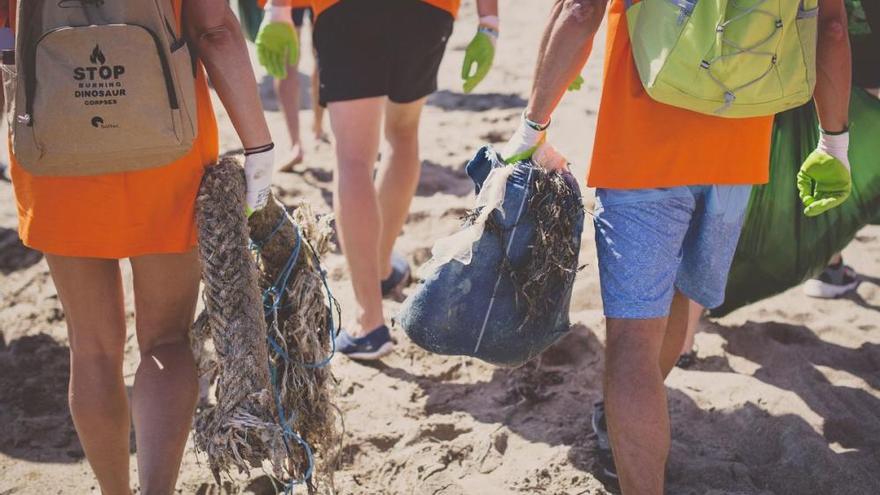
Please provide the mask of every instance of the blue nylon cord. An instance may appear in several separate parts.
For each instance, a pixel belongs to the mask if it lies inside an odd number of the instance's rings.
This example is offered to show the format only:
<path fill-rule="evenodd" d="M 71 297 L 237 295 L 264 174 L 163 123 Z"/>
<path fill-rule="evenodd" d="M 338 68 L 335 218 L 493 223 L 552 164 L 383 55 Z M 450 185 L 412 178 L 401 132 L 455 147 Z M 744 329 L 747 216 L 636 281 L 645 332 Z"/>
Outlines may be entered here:
<path fill-rule="evenodd" d="M 290 221 L 296 231 L 296 243 L 289 258 L 274 284 L 263 292 L 263 303 L 266 320 L 274 325 L 278 325 L 278 309 L 291 307 L 291 303 L 284 303 L 289 280 L 301 252 L 304 241 L 311 250 L 312 246 L 302 236 L 301 230 L 286 213 L 267 238 L 259 242 L 251 241 L 250 245 L 258 260 L 263 246 L 269 243 L 280 230 L 285 221 Z M 290 441 L 296 442 L 306 455 L 308 466 L 302 479 L 291 480 L 285 484 L 284 494 L 292 494 L 295 487 L 305 483 L 312 477 L 315 465 L 312 447 L 298 434 L 292 429 L 293 417 L 288 418 L 281 402 L 281 393 L 278 381 L 278 369 L 269 361 L 269 366 L 274 398 L 279 417 L 279 422 L 285 441 L 285 449 L 291 454 Z M 317 363 L 298 363 L 307 368 L 316 369 L 326 367 L 335 355 L 336 349 L 335 341 L 336 327 L 336 320 L 334 316 L 334 299 L 319 259 L 312 248 L 313 258 L 320 273 L 322 281 L 330 306 L 330 330 L 331 351 L 327 357 Z M 267 334 L 267 341 L 271 350 L 289 364 L 293 361 L 276 340 L 273 334 Z"/>

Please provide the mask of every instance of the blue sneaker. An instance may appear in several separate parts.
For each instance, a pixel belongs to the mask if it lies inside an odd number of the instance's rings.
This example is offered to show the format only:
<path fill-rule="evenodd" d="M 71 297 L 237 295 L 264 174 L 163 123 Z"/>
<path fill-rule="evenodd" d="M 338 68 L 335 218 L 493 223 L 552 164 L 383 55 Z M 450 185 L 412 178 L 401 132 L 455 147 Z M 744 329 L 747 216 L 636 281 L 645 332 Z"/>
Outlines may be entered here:
<path fill-rule="evenodd" d="M 395 346 L 394 342 L 391 338 L 389 329 L 386 325 L 382 325 L 363 338 L 354 338 L 343 329 L 340 330 L 335 339 L 336 351 L 347 356 L 352 359 L 359 360 L 377 360 L 386 355 L 392 352 Z"/>
<path fill-rule="evenodd" d="M 410 281 L 411 275 L 411 270 L 408 261 L 404 258 L 396 253 L 392 253 L 391 263 L 392 271 L 388 278 L 381 281 L 381 290 L 383 298 L 387 298 L 396 294 Z"/>

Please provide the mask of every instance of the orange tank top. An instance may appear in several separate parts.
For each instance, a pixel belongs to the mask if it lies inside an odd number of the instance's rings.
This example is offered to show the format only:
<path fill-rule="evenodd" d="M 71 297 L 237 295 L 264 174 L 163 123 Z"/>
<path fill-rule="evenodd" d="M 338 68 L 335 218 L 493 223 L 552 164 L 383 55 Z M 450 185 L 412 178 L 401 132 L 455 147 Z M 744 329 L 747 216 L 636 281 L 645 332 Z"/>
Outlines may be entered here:
<path fill-rule="evenodd" d="M 686 185 L 751 184 L 765 183 L 768 179 L 773 116 L 744 119 L 731 119 L 705 115 L 656 102 L 647 95 L 640 81 L 631 50 L 623 0 L 613 0 L 608 17 L 604 82 L 588 184 L 592 187 L 620 189 L 669 187 Z"/>
<path fill-rule="evenodd" d="M 103 258 L 125 258 L 147 254 L 176 253 L 186 252 L 196 245 L 195 200 L 205 167 L 216 163 L 219 151 L 218 132 L 205 73 L 200 65 L 196 76 L 198 136 L 191 151 L 179 160 L 164 166 L 134 172 L 80 177 L 33 176 L 17 164 L 14 155 L 10 151 L 10 172 L 17 205 L 20 237 L 25 244 L 35 249 L 56 255 Z M 180 30 L 182 0 L 172 0 Z M 10 2 L 10 14 L 15 14 L 15 0 Z"/>

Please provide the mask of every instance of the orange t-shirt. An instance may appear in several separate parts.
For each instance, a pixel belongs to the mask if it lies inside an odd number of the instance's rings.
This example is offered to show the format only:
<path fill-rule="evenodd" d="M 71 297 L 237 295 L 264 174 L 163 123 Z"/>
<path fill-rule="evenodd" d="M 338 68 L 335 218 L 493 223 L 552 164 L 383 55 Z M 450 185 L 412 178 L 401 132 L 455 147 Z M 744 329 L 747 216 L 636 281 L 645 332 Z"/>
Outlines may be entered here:
<path fill-rule="evenodd" d="M 438 8 L 448 11 L 453 17 L 456 17 L 460 6 L 461 0 L 421 0 Z M 312 7 L 314 10 L 316 16 L 339 1 L 340 0 L 312 0 Z M 361 0 L 364 1 L 371 1 L 369 0 Z"/>
<path fill-rule="evenodd" d="M 198 136 L 191 151 L 180 159 L 168 165 L 134 172 L 80 177 L 32 176 L 19 165 L 10 151 L 10 171 L 18 209 L 20 237 L 25 244 L 35 249 L 56 255 L 103 258 L 123 258 L 149 254 L 186 252 L 196 245 L 195 201 L 205 167 L 216 163 L 219 150 L 217 127 L 204 70 L 199 66 L 196 83 L 198 123 Z M 173 0 L 174 9 L 179 21 L 182 0 Z M 12 1 L 10 6 L 13 13 L 16 3 Z"/>
<path fill-rule="evenodd" d="M 588 185 L 594 187 L 617 189 L 657 188 L 691 185 L 740 184 L 758 184 L 768 182 L 770 148 L 773 117 L 731 119 L 706 115 L 656 102 L 649 97 L 642 86 L 632 54 L 623 0 L 614 0 L 609 9 L 604 81 Z"/>

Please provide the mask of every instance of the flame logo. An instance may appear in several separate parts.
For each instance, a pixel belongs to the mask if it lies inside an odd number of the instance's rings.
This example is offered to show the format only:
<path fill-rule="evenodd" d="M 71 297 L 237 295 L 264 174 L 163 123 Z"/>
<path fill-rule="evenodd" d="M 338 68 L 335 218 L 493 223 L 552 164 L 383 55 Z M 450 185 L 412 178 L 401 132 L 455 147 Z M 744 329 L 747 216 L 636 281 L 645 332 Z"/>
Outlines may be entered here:
<path fill-rule="evenodd" d="M 106 59 L 104 55 L 97 44 L 94 48 L 90 57 L 90 61 L 94 64 L 105 65 Z"/>

